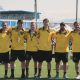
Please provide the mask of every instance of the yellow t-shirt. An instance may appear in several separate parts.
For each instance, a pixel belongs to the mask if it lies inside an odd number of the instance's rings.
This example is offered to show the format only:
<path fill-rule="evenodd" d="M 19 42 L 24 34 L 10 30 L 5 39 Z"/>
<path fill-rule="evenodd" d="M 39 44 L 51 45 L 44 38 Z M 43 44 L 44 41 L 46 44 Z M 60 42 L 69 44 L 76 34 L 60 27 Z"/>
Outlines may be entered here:
<path fill-rule="evenodd" d="M 50 32 L 50 33 L 48 37 L 48 42 L 52 43 L 51 42 L 51 40 L 56 37 L 56 33 L 57 32 L 54 31 Z"/>
<path fill-rule="evenodd" d="M 72 40 L 72 52 L 80 52 L 80 31 L 72 31 L 70 37 Z"/>
<path fill-rule="evenodd" d="M 32 51 L 36 52 L 38 49 L 38 30 L 34 31 L 36 32 L 31 33 L 30 29 L 29 32 L 28 30 L 26 36 L 27 40 L 26 47 L 26 51 Z"/>
<path fill-rule="evenodd" d="M 39 50 L 50 51 L 52 49 L 51 46 L 51 45 L 48 40 L 49 35 L 50 31 L 51 30 L 46 30 L 42 28 L 39 29 L 39 36 L 40 34 L 39 38 L 38 42 L 39 40 L 38 48 Z"/>
<path fill-rule="evenodd" d="M 18 31 L 17 27 L 13 28 L 12 27 L 11 36 L 12 43 L 11 48 L 13 50 L 24 50 L 25 49 L 24 46 L 24 42 L 25 30 L 22 30 Z"/>
<path fill-rule="evenodd" d="M 56 32 L 55 36 L 54 33 L 50 33 L 49 37 L 50 35 L 49 39 L 50 37 L 49 41 L 52 37 L 53 38 L 57 41 L 56 42 L 55 52 L 61 52 L 62 53 L 70 51 L 69 50 L 68 45 L 69 47 L 69 40 L 68 39 L 69 35 L 68 37 L 69 33 L 66 31 L 63 33 Z"/>
<path fill-rule="evenodd" d="M 9 51 L 10 50 L 9 45 L 10 47 L 10 35 L 6 32 L 4 32 L 0 31 L 0 53 L 4 53 Z"/>

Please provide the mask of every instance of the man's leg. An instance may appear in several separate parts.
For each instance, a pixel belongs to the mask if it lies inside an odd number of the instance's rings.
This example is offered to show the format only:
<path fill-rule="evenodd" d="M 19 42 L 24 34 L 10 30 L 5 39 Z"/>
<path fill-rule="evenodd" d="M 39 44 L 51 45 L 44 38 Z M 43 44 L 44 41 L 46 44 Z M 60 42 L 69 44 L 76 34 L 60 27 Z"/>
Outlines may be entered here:
<path fill-rule="evenodd" d="M 37 75 L 37 61 L 34 61 L 34 75 Z"/>
<path fill-rule="evenodd" d="M 41 75 L 42 63 L 44 62 L 39 62 L 38 65 L 38 77 L 42 76 Z"/>
<path fill-rule="evenodd" d="M 4 77 L 7 78 L 8 68 L 8 63 L 5 63 L 4 66 L 5 68 L 5 72 Z"/>
<path fill-rule="evenodd" d="M 10 78 L 14 78 L 14 61 L 11 61 L 11 74 Z"/>
<path fill-rule="evenodd" d="M 26 78 L 28 78 L 29 74 L 29 64 L 30 60 L 26 60 Z"/>
<path fill-rule="evenodd" d="M 21 61 L 21 63 L 22 73 L 21 78 L 25 78 L 25 61 Z"/>
<path fill-rule="evenodd" d="M 76 76 L 80 75 L 79 74 L 79 62 L 75 62 L 75 66 Z"/>

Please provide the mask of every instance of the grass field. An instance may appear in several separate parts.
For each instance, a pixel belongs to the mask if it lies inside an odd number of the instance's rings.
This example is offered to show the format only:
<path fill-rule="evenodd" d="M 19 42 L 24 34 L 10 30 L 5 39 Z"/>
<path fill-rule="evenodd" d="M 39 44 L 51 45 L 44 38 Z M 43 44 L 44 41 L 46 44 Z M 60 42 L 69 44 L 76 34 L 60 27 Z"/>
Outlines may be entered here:
<path fill-rule="evenodd" d="M 69 60 L 69 68 L 67 74 L 70 79 L 72 78 L 72 80 L 75 76 L 75 70 L 73 61 L 70 59 Z M 14 80 L 22 80 L 20 79 L 21 75 L 21 66 L 19 61 L 18 60 L 14 63 L 16 64 L 15 71 L 15 79 Z M 47 66 L 46 62 L 43 62 L 42 71 L 42 73 L 41 80 L 47 80 Z M 34 69 L 33 60 L 31 60 L 30 65 L 29 69 L 30 67 L 29 72 L 29 80 L 34 80 L 33 76 L 34 77 L 33 73 L 34 75 Z M 52 63 L 51 73 L 53 80 L 54 80 L 55 72 L 55 62 L 53 58 Z M 4 80 L 3 76 L 4 78 L 4 66 L 2 65 L 0 65 L 0 80 Z M 64 71 L 60 70 L 60 78 L 62 78 L 62 72 Z M 8 76 L 9 78 L 10 76 L 10 69 L 9 67 Z M 8 80 L 12 80 L 14 79 L 5 79 Z"/>

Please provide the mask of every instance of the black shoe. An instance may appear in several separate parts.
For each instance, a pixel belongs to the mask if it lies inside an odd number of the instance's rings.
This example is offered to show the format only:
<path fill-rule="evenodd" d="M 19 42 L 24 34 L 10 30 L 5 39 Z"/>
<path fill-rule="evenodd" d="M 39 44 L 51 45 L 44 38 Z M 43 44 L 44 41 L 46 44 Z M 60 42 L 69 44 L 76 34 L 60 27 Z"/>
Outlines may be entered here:
<path fill-rule="evenodd" d="M 8 76 L 6 75 L 4 75 L 4 78 L 8 78 Z"/>
<path fill-rule="evenodd" d="M 55 79 L 55 80 L 59 80 L 59 75 L 56 74 Z"/>
<path fill-rule="evenodd" d="M 37 75 L 35 73 L 34 78 L 34 80 L 37 80 Z"/>
<path fill-rule="evenodd" d="M 37 76 L 37 80 L 41 80 L 41 76 Z"/>
<path fill-rule="evenodd" d="M 10 78 L 13 79 L 14 79 L 14 75 L 11 75 Z"/>
<path fill-rule="evenodd" d="M 26 75 L 21 75 L 21 79 L 22 77 L 24 80 L 25 76 Z"/>
<path fill-rule="evenodd" d="M 69 79 L 70 78 L 66 76 L 68 75 L 64 75 L 63 78 L 65 80 Z"/>
<path fill-rule="evenodd" d="M 52 80 L 52 78 L 50 74 L 48 77 L 48 80 Z"/>
<path fill-rule="evenodd" d="M 27 79 L 25 80 L 28 80 L 28 76 L 24 77 Z"/>

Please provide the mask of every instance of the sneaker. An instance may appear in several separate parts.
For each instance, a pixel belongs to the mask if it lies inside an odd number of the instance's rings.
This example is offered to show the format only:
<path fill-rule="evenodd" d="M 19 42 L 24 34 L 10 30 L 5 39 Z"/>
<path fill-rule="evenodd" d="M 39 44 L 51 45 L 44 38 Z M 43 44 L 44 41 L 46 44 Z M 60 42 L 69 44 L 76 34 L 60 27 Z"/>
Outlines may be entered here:
<path fill-rule="evenodd" d="M 37 76 L 37 80 L 41 80 L 41 76 Z"/>
<path fill-rule="evenodd" d="M 48 80 L 52 80 L 51 76 L 48 76 Z"/>
<path fill-rule="evenodd" d="M 11 75 L 10 78 L 13 79 L 14 79 L 14 75 Z"/>
<path fill-rule="evenodd" d="M 80 75 L 78 75 L 74 78 L 76 79 L 80 79 Z"/>
<path fill-rule="evenodd" d="M 64 80 L 68 79 L 67 75 L 64 75 L 63 78 Z"/>
<path fill-rule="evenodd" d="M 28 80 L 28 76 L 27 77 L 26 75 L 25 80 Z"/>
<path fill-rule="evenodd" d="M 55 80 L 59 80 L 59 75 L 56 75 L 55 78 Z"/>
<path fill-rule="evenodd" d="M 37 75 L 35 73 L 34 78 L 34 80 L 37 80 Z"/>
<path fill-rule="evenodd" d="M 8 76 L 6 75 L 4 75 L 4 78 L 8 78 Z"/>
<path fill-rule="evenodd" d="M 25 75 L 21 75 L 21 78 L 24 79 L 25 77 Z"/>

